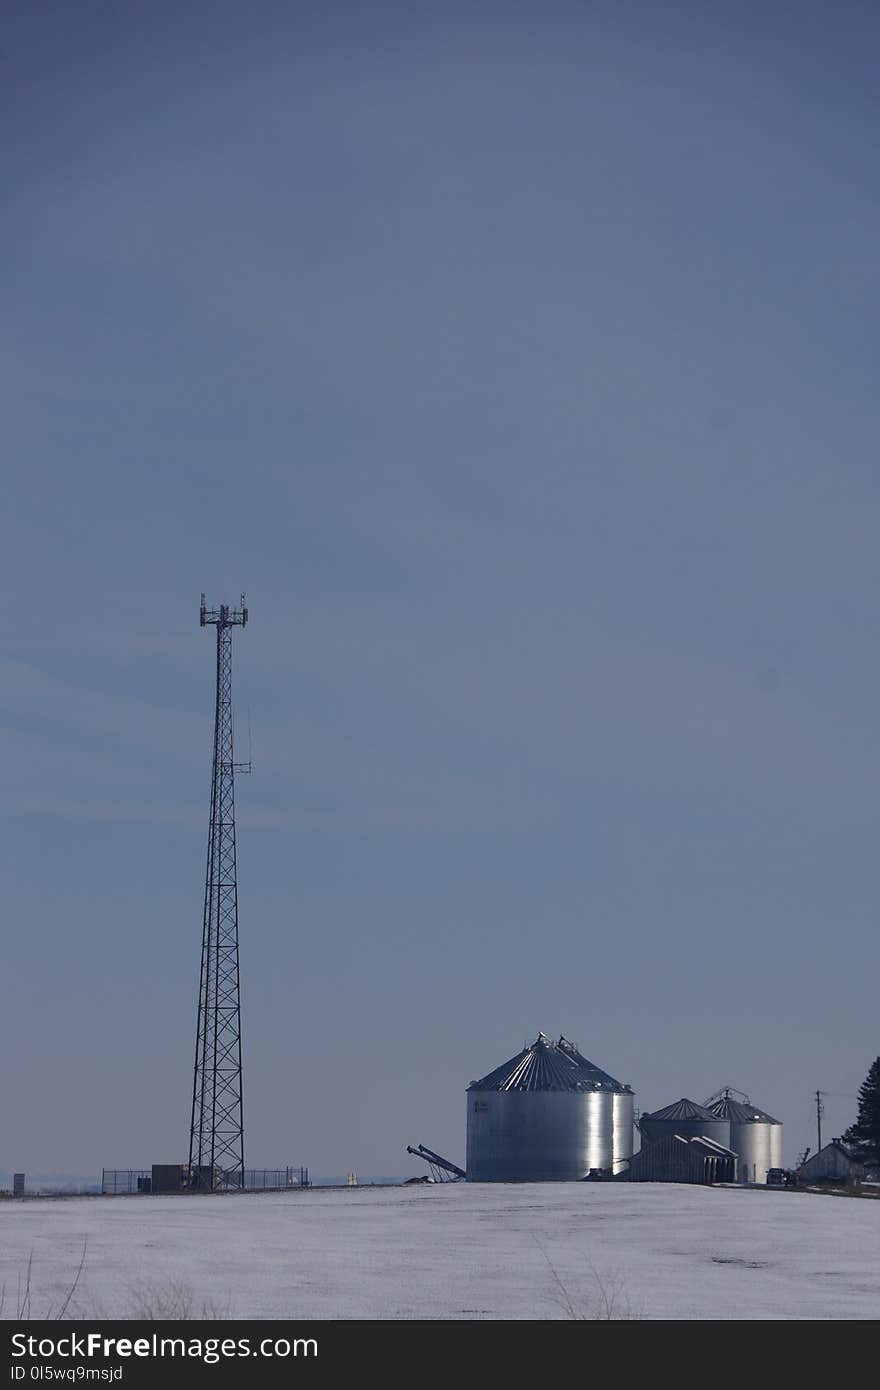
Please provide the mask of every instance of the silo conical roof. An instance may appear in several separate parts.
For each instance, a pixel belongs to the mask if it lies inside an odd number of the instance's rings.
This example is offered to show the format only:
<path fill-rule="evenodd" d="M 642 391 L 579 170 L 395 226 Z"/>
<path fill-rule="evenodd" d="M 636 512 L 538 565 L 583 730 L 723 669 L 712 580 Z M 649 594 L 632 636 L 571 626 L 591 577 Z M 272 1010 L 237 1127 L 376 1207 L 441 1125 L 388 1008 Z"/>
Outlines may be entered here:
<path fill-rule="evenodd" d="M 656 1111 L 643 1113 L 642 1119 L 664 1120 L 690 1120 L 699 1119 L 711 1121 L 722 1118 L 705 1107 L 687 1098 L 683 1098 Z"/>
<path fill-rule="evenodd" d="M 714 1102 L 709 1107 L 710 1113 L 718 1118 L 728 1119 L 735 1124 L 753 1123 L 758 1122 L 768 1124 L 781 1124 L 781 1122 L 750 1103 L 746 1104 L 725 1096 Z"/>
<path fill-rule="evenodd" d="M 575 1046 L 562 1036 L 556 1044 L 543 1033 L 539 1033 L 538 1038 L 519 1053 L 482 1078 L 469 1084 L 468 1091 L 563 1091 L 576 1092 L 599 1089 L 628 1092 L 629 1088 L 598 1067 L 582 1055 Z"/>

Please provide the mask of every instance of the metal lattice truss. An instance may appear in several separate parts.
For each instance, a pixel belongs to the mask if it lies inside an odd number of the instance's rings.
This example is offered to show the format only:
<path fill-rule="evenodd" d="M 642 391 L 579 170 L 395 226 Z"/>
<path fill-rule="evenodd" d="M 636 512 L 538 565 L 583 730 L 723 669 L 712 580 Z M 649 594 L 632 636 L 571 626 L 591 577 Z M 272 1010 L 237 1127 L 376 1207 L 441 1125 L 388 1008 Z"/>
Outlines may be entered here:
<path fill-rule="evenodd" d="M 236 771 L 251 768 L 234 762 L 231 684 L 233 627 L 246 625 L 248 614 L 243 595 L 240 609 L 207 610 L 202 595 L 201 624 L 217 626 L 216 707 L 210 824 L 206 874 L 190 1150 L 191 1183 L 209 1189 L 243 1186 L 244 1165 L 241 1026 L 234 783 Z"/>

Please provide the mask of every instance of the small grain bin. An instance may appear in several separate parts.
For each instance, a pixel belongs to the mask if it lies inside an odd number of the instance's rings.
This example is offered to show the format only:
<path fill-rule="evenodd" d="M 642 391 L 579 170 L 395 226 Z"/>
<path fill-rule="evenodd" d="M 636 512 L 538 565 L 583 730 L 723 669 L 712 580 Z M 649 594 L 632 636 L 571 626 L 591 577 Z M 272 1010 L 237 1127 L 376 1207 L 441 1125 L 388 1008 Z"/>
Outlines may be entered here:
<path fill-rule="evenodd" d="M 730 1124 L 727 1119 L 715 1115 L 707 1108 L 687 1098 L 681 1099 L 656 1111 L 643 1113 L 638 1124 L 644 1145 L 674 1135 L 686 1138 L 703 1136 L 728 1149 L 733 1147 L 730 1142 Z"/>
<path fill-rule="evenodd" d="M 730 1126 L 730 1146 L 739 1156 L 738 1175 L 740 1181 L 766 1183 L 768 1169 L 782 1167 L 782 1123 L 752 1104 L 746 1095 L 736 1093 L 741 1099 L 734 1099 L 729 1087 L 708 1103 L 708 1107 L 713 1115 L 728 1121 Z"/>

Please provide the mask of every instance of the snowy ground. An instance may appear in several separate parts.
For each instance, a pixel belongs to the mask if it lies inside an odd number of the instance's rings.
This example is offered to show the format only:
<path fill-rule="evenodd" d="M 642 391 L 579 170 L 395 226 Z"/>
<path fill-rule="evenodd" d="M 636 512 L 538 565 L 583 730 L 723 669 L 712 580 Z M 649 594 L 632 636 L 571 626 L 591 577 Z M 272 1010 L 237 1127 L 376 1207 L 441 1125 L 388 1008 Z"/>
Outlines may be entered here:
<path fill-rule="evenodd" d="M 57 1313 L 74 1278 L 85 1245 L 85 1263 L 67 1317 L 216 1316 L 238 1318 L 414 1318 L 565 1319 L 573 1316 L 666 1319 L 875 1318 L 880 1314 L 880 1202 L 796 1193 L 647 1184 L 459 1185 L 305 1191 L 245 1196 L 75 1198 L 0 1203 L 0 1286 L 5 1286 L 4 1317 L 15 1317 L 31 1260 L 31 1317 Z"/>

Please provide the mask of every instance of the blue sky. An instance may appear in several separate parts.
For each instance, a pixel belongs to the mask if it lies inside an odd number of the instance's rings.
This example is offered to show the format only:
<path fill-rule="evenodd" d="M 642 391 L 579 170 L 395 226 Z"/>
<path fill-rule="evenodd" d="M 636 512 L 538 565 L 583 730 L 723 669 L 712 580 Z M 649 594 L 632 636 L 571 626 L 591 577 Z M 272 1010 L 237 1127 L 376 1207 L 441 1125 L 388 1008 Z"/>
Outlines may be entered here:
<path fill-rule="evenodd" d="M 827 1089 L 826 1134 L 854 1118 L 855 1093 L 877 1051 L 878 519 L 876 368 L 878 308 L 877 19 L 871 5 L 510 5 L 102 4 L 12 4 L 4 46 L 4 468 L 3 843 L 7 908 L 2 993 L 7 1141 L 0 1167 L 89 1171 L 186 1157 L 211 750 L 213 637 L 198 630 L 198 603 L 250 598 L 251 624 L 235 638 L 237 727 L 253 726 L 255 774 L 238 792 L 247 1161 L 310 1164 L 315 1171 L 406 1172 L 408 1141 L 464 1156 L 464 1088 L 541 1030 L 565 1033 L 651 1107 L 733 1084 L 786 1122 L 787 1160 L 814 1137 L 811 1092 Z"/>

